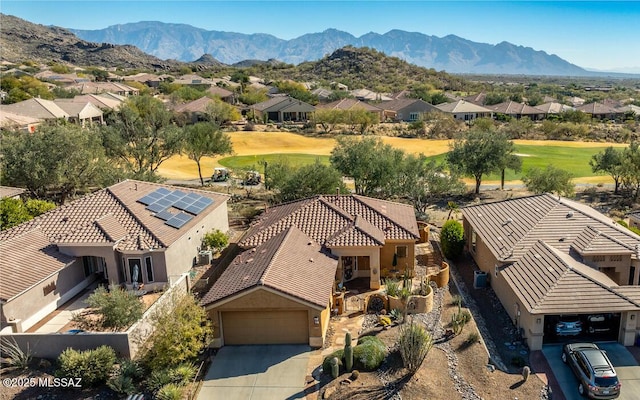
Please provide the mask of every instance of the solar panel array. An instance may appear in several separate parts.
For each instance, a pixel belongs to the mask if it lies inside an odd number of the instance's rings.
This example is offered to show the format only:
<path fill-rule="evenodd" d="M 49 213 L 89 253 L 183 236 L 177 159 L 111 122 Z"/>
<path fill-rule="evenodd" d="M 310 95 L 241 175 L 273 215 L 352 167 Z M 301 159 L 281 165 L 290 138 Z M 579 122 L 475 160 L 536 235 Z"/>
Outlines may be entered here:
<path fill-rule="evenodd" d="M 195 193 L 186 193 L 179 190 L 172 191 L 165 188 L 160 188 L 155 191 L 148 194 L 137 200 L 140 203 L 144 204 L 147 210 L 153 212 L 155 217 L 163 220 L 168 225 L 178 229 L 185 225 L 185 224 L 205 210 L 209 205 L 213 204 L 213 200 Z M 182 211 L 175 213 L 170 210 L 171 206 L 172 207 Z"/>

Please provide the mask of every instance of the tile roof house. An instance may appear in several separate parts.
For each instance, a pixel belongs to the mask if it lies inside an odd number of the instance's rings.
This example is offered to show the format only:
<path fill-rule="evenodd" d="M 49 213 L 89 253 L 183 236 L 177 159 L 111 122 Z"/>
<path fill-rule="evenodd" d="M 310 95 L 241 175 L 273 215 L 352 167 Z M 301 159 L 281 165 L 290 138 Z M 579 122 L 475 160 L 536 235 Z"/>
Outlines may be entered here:
<path fill-rule="evenodd" d="M 79 95 L 74 97 L 71 101 L 81 103 L 85 103 L 89 102 L 100 109 L 104 111 L 111 110 L 116 110 L 120 108 L 126 98 L 115 95 L 111 95 L 105 93 L 101 94 L 93 94 Z"/>
<path fill-rule="evenodd" d="M 553 114 L 559 114 L 566 111 L 575 110 L 573 107 L 553 101 L 537 105 L 533 107 L 541 111 L 546 115 Z"/>
<path fill-rule="evenodd" d="M 92 123 L 103 124 L 104 122 L 102 110 L 90 102 L 81 103 L 72 99 L 57 99 L 53 101 L 69 115 L 69 121 L 76 122 L 83 126 L 87 124 L 91 125 Z"/>
<path fill-rule="evenodd" d="M 10 104 L 0 106 L 0 112 L 6 112 L 24 116 L 43 120 L 68 119 L 69 115 L 56 104 L 52 101 L 38 98 L 33 98 L 16 103 Z"/>
<path fill-rule="evenodd" d="M 0 300 L 2 304 L 2 324 L 4 329 L 20 332 L 29 328 L 95 281 L 101 280 L 130 287 L 143 283 L 149 289 L 160 288 L 171 284 L 191 269 L 199 253 L 203 235 L 213 229 L 228 231 L 227 196 L 211 192 L 179 188 L 140 181 L 126 180 L 59 207 L 17 226 L 0 232 Z"/>
<path fill-rule="evenodd" d="M 589 207 L 567 199 L 545 194 L 465 207 L 462 209 L 466 247 L 480 269 L 490 277 L 491 286 L 532 350 L 539 350 L 544 343 L 555 340 L 555 326 L 561 314 L 581 314 L 586 323 L 586 316 L 592 314 L 604 314 L 612 316 L 612 339 L 627 345 L 633 344 L 640 326 L 635 323 L 640 312 L 640 237 Z"/>
<path fill-rule="evenodd" d="M 493 116 L 493 111 L 485 107 L 463 100 L 461 100 L 451 103 L 445 103 L 434 106 L 441 111 L 452 115 L 456 120 L 460 120 L 470 122 L 478 118 L 489 118 Z"/>
<path fill-rule="evenodd" d="M 492 110 L 496 114 L 501 114 L 509 116 L 516 119 L 521 119 L 522 117 L 526 117 L 533 121 L 543 119 L 544 113 L 538 109 L 534 107 L 525 104 L 512 101 L 505 102 L 485 107 Z"/>
<path fill-rule="evenodd" d="M 27 189 L 12 187 L 4 186 L 0 186 L 0 199 L 5 198 L 11 198 L 18 199 L 26 190 Z"/>
<path fill-rule="evenodd" d="M 356 99 L 347 98 L 316 106 L 319 109 L 344 110 L 355 110 L 360 109 L 368 111 L 375 114 L 379 117 L 379 121 L 383 121 L 383 110 L 379 107 L 361 101 Z"/>
<path fill-rule="evenodd" d="M 589 114 L 594 118 L 602 120 L 614 120 L 618 118 L 622 117 L 622 113 L 617 109 L 613 107 L 597 102 L 593 102 L 576 107 L 576 110 Z"/>
<path fill-rule="evenodd" d="M 304 102 L 288 96 L 275 96 L 263 102 L 255 104 L 249 107 L 255 118 L 274 122 L 297 121 L 305 121 L 309 120 L 311 115 L 315 110 L 314 106 Z"/>
<path fill-rule="evenodd" d="M 378 106 L 386 111 L 390 111 L 395 115 L 394 119 L 397 121 L 401 121 L 412 122 L 420 120 L 421 116 L 426 113 L 433 111 L 440 111 L 435 106 L 420 99 L 410 98 L 399 98 L 394 100 L 382 102 Z"/>
<path fill-rule="evenodd" d="M 218 86 L 214 84 L 214 85 L 210 87 L 206 92 L 209 93 L 220 98 L 222 100 L 230 104 L 234 104 L 237 103 L 235 93 L 224 88 Z"/>
<path fill-rule="evenodd" d="M 22 130 L 33 133 L 37 127 L 39 125 L 44 121 L 40 119 L 18 114 L 11 112 L 6 111 L 4 107 L 0 105 L 0 128 L 13 129 L 17 129 Z"/>
<path fill-rule="evenodd" d="M 350 91 L 350 94 L 357 99 L 363 101 L 389 101 L 393 99 L 385 94 L 372 91 L 371 90 L 362 88 L 363 89 L 358 89 Z"/>
<path fill-rule="evenodd" d="M 140 95 L 138 89 L 125 84 L 113 82 L 85 82 L 69 86 L 66 88 L 69 89 L 78 90 L 82 94 L 98 94 L 108 92 L 114 93 L 124 97 Z"/>
<path fill-rule="evenodd" d="M 486 96 L 487 96 L 485 92 L 480 92 L 480 93 L 463 97 L 462 100 L 481 106 L 485 105 Z"/>
<path fill-rule="evenodd" d="M 231 266 L 213 286 L 202 302 L 221 333 L 216 338 L 216 345 L 271 343 L 307 343 L 313 347 L 322 346 L 326 332 L 330 311 L 334 304 L 332 293 L 338 281 L 347 287 L 352 280 L 359 278 L 368 280 L 370 288 L 380 288 L 382 278 L 407 269 L 412 275 L 415 261 L 415 244 L 420 237 L 412 206 L 355 195 L 321 195 L 279 205 L 268 209 L 249 229 L 239 244 L 245 251 L 234 260 Z M 262 320 L 253 332 L 247 332 L 239 321 L 245 321 L 245 328 Z M 283 331 L 287 331 L 286 339 L 279 339 Z"/>

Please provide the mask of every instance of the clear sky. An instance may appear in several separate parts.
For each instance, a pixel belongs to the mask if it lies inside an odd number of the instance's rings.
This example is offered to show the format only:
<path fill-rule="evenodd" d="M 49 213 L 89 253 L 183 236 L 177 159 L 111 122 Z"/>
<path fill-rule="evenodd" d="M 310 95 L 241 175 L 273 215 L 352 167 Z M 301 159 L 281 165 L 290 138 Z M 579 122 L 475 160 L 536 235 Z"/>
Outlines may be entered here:
<path fill-rule="evenodd" d="M 452 34 L 477 42 L 495 44 L 505 41 L 554 54 L 580 67 L 640 73 L 640 1 L 426 1 L 422 0 L 406 1 L 307 1 L 301 0 L 279 1 L 225 1 L 211 0 L 189 1 L 135 0 L 127 1 L 109 0 L 56 1 L 0 0 L 0 11 L 35 23 L 79 29 L 100 29 L 112 25 L 143 21 L 160 21 L 170 23 L 185 23 L 202 29 L 247 33 L 267 33 L 283 39 L 290 39 L 306 33 L 312 33 L 334 28 L 359 36 L 368 32 L 385 33 L 394 28 L 441 37 Z"/>

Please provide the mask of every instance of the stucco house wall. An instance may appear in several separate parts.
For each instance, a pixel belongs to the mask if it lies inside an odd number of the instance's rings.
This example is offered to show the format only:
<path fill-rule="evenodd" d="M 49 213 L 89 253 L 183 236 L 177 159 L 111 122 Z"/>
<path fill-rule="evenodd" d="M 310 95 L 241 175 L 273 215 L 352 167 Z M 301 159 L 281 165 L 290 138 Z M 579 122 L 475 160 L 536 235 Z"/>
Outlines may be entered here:
<path fill-rule="evenodd" d="M 385 272 L 387 272 L 393 268 L 393 260 L 397 245 L 398 246 L 407 246 L 407 257 L 397 257 L 397 264 L 396 268 L 403 274 L 405 267 L 408 267 L 410 273 L 413 277 L 415 264 L 415 241 L 387 240 L 380 251 L 380 262 L 383 269 L 383 278 L 386 277 Z"/>
<path fill-rule="evenodd" d="M 95 275 L 85 276 L 82 260 L 77 260 L 66 267 L 2 305 L 2 330 L 10 332 L 14 329 L 18 332 L 24 332 L 48 314 L 80 292 L 95 280 Z M 11 319 L 14 323 L 8 324 Z"/>
<path fill-rule="evenodd" d="M 225 311 L 279 311 L 302 310 L 306 311 L 308 315 L 309 333 L 309 345 L 315 347 L 320 347 L 323 345 L 330 316 L 330 305 L 322 309 L 310 306 L 297 301 L 295 298 L 263 288 L 256 288 L 247 292 L 236 295 L 222 301 L 217 305 L 211 307 L 207 307 L 207 311 L 209 318 L 212 322 L 214 332 L 213 336 L 212 347 L 222 347 L 224 344 L 224 326 L 221 326 L 221 313 Z M 315 325 L 315 317 L 319 318 L 319 324 Z M 331 293 L 327 293 L 327 299 L 331 298 Z M 256 335 L 261 334 L 256 331 Z"/>

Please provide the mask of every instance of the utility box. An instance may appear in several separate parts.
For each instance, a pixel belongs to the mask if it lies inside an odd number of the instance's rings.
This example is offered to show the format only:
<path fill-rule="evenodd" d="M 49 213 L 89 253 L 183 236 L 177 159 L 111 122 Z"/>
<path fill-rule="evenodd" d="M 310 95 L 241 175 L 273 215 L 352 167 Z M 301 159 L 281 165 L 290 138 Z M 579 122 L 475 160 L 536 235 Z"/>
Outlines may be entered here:
<path fill-rule="evenodd" d="M 488 275 L 487 273 L 482 271 L 478 270 L 474 271 L 474 288 L 477 289 L 482 288 L 486 288 L 488 285 Z"/>

